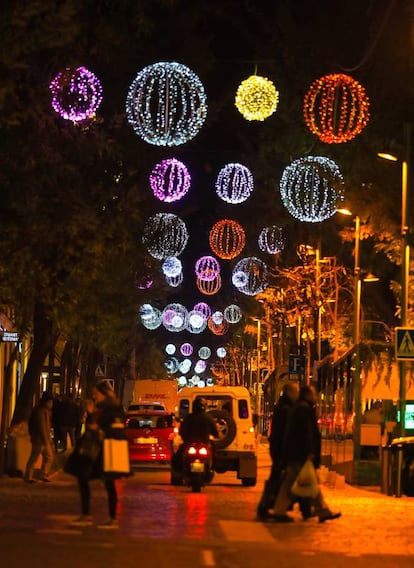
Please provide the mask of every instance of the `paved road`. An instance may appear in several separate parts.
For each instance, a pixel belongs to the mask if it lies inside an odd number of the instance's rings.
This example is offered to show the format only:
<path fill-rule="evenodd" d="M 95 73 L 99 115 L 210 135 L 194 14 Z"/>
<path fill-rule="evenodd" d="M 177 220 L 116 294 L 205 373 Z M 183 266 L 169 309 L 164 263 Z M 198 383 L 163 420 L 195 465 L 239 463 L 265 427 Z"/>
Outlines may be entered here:
<path fill-rule="evenodd" d="M 170 487 L 168 469 L 138 471 L 131 479 L 121 482 L 120 530 L 114 533 L 99 531 L 95 526 L 84 529 L 72 529 L 67 523 L 78 514 L 78 494 L 73 478 L 59 472 L 51 484 L 26 485 L 21 479 L 0 478 L 0 551 L 1 565 L 10 568 L 28 565 L 32 568 L 42 568 L 53 563 L 59 568 L 85 567 L 132 568 L 213 566 L 229 568 L 272 567 L 276 564 L 284 568 L 359 567 L 406 568 L 414 566 L 414 498 L 397 498 L 384 496 L 375 489 L 370 490 L 345 486 L 344 490 L 323 487 L 326 499 L 333 509 L 343 511 L 341 519 L 320 525 L 313 519 L 303 523 L 298 513 L 294 512 L 296 522 L 289 525 L 262 524 L 255 521 L 255 511 L 269 467 L 266 448 L 261 447 L 258 485 L 254 488 L 243 488 L 233 473 L 217 475 L 212 485 L 200 494 L 192 494 L 187 487 Z M 96 480 L 93 484 L 93 515 L 96 523 L 106 517 L 106 499 L 101 483 Z"/>

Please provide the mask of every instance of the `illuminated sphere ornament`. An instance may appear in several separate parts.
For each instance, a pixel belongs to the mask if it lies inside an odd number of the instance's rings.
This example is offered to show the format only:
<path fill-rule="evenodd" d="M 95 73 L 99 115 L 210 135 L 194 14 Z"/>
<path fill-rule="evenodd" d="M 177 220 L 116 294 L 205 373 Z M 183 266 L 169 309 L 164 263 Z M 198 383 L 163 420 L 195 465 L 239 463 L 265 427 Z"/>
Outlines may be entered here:
<path fill-rule="evenodd" d="M 205 330 L 207 323 L 207 319 L 202 312 L 194 310 L 189 311 L 188 319 L 187 328 L 186 328 L 189 332 L 194 334 L 198 334 Z"/>
<path fill-rule="evenodd" d="M 271 254 L 277 254 L 283 251 L 285 244 L 285 239 L 283 234 L 283 230 L 279 227 L 272 225 L 274 226 L 263 228 L 260 233 L 258 239 L 258 243 L 260 250 L 266 253 Z"/>
<path fill-rule="evenodd" d="M 94 116 L 102 101 L 102 87 L 100 82 L 96 76 L 84 67 L 79 67 L 75 69 L 69 67 L 65 71 L 58 73 L 49 86 L 52 96 L 52 108 L 63 118 L 75 122 L 79 122 Z"/>
<path fill-rule="evenodd" d="M 227 306 L 224 311 L 224 317 L 227 322 L 231 324 L 235 324 L 239 322 L 242 318 L 242 312 L 239 306 L 235 305 L 236 304 L 232 304 L 228 306 Z"/>
<path fill-rule="evenodd" d="M 337 209 L 337 203 L 343 200 L 343 178 L 338 166 L 334 161 L 325 157 L 315 156 L 308 156 L 296 160 L 284 169 L 280 183 L 280 191 L 283 204 L 291 215 L 301 221 L 317 223 L 321 222 L 333 216 Z"/>
<path fill-rule="evenodd" d="M 148 219 L 145 225 L 142 240 L 150 255 L 155 258 L 161 260 L 170 257 L 178 256 L 184 249 L 188 240 L 188 233 L 184 222 L 176 215 L 169 213 L 157 213 Z"/>
<path fill-rule="evenodd" d="M 195 272 L 197 276 L 200 280 L 207 281 L 211 281 L 216 279 L 220 272 L 220 266 L 218 262 L 214 257 L 208 255 L 199 258 L 196 262 L 195 267 Z"/>
<path fill-rule="evenodd" d="M 207 363 L 204 361 L 206 360 L 198 360 L 195 365 L 194 368 L 194 372 L 197 374 L 199 374 L 204 373 L 207 367 Z"/>
<path fill-rule="evenodd" d="M 171 357 L 167 359 L 166 360 L 164 364 L 166 368 L 168 373 L 172 374 L 177 372 L 179 366 L 179 362 L 176 357 Z"/>
<path fill-rule="evenodd" d="M 246 295 L 253 296 L 264 291 L 267 287 L 268 283 L 268 273 L 266 264 L 261 260 L 255 257 L 248 257 L 240 260 L 234 268 L 232 275 L 232 282 L 238 291 Z"/>
<path fill-rule="evenodd" d="M 176 62 L 160 62 L 146 67 L 139 72 L 129 88 L 126 103 L 127 119 L 134 129 L 135 133 L 148 143 L 161 146 L 177 146 L 185 143 L 195 137 L 201 128 L 207 116 L 207 106 L 204 88 L 198 76 L 186 66 Z"/>
<path fill-rule="evenodd" d="M 177 303 L 167 304 L 162 313 L 162 319 L 164 327 L 169 331 L 174 332 L 179 332 L 183 331 L 186 327 L 188 320 L 188 313 L 186 308 L 181 304 Z"/>
<path fill-rule="evenodd" d="M 207 303 L 203 302 L 199 302 L 194 305 L 194 306 L 193 310 L 197 312 L 201 312 L 204 316 L 206 320 L 211 316 L 212 311 L 210 307 Z"/>
<path fill-rule="evenodd" d="M 183 281 L 183 274 L 181 273 L 176 276 L 171 276 L 173 277 L 167 276 L 166 275 L 165 280 L 167 284 L 171 287 L 177 287 L 181 285 Z"/>
<path fill-rule="evenodd" d="M 225 348 L 223 347 L 219 347 L 218 349 L 217 347 L 216 353 L 219 358 L 223 358 L 226 357 L 227 352 Z"/>
<path fill-rule="evenodd" d="M 141 322 L 146 329 L 152 330 L 156 329 L 161 326 L 162 320 L 162 315 L 161 311 L 154 307 L 149 304 L 143 304 L 140 308 L 139 313 L 140 311 L 140 316 Z"/>
<path fill-rule="evenodd" d="M 229 325 L 227 321 L 223 319 L 221 323 L 216 323 L 211 316 L 208 320 L 208 326 L 211 332 L 219 336 L 226 334 L 229 328 Z"/>
<path fill-rule="evenodd" d="M 214 224 L 209 234 L 209 241 L 211 249 L 219 258 L 226 259 L 233 259 L 241 253 L 245 245 L 245 231 L 239 223 L 233 220 L 223 219 Z"/>
<path fill-rule="evenodd" d="M 166 345 L 165 350 L 168 355 L 174 355 L 174 354 L 176 351 L 176 347 L 175 345 L 170 343 Z"/>
<path fill-rule="evenodd" d="M 218 325 L 222 323 L 224 319 L 224 315 L 223 312 L 219 311 L 215 311 L 211 316 L 211 320 L 212 319 L 214 323 Z"/>
<path fill-rule="evenodd" d="M 156 165 L 152 171 L 149 179 L 151 188 L 155 197 L 164 202 L 170 203 L 180 200 L 188 191 L 190 186 L 191 180 L 187 167 L 181 162 L 173 158 L 164 160 Z"/>
<path fill-rule="evenodd" d="M 253 190 L 254 183 L 253 176 L 247 167 L 238 163 L 229 163 L 222 168 L 219 173 L 216 182 L 216 192 L 219 197 L 226 202 L 232 204 L 239 204 L 247 200 Z"/>
<path fill-rule="evenodd" d="M 262 121 L 269 117 L 276 111 L 279 99 L 279 94 L 274 85 L 270 80 L 262 76 L 252 75 L 241 83 L 237 90 L 235 102 L 236 107 L 246 120 L 253 121 Z"/>
<path fill-rule="evenodd" d="M 222 281 L 219 273 L 216 278 L 213 280 L 208 281 L 204 280 L 196 279 L 196 284 L 197 288 L 202 294 L 209 295 L 213 295 L 217 293 L 220 289 L 222 285 Z"/>
<path fill-rule="evenodd" d="M 343 74 L 330 74 L 317 79 L 310 87 L 304 99 L 304 116 L 305 122 L 310 131 L 317 136 L 323 142 L 331 144 L 348 142 L 360 133 L 367 124 L 369 119 L 369 100 L 363 86 L 350 76 Z"/>
<path fill-rule="evenodd" d="M 180 350 L 181 354 L 185 357 L 187 357 L 191 356 L 193 352 L 193 348 L 191 344 L 189 343 L 183 343 L 180 348 Z"/>
<path fill-rule="evenodd" d="M 210 358 L 211 354 L 211 350 L 210 348 L 206 346 L 203 346 L 199 348 L 198 352 L 198 356 L 202 359 L 206 360 Z"/>
<path fill-rule="evenodd" d="M 162 264 L 162 270 L 165 276 L 170 277 L 175 277 L 182 273 L 182 263 L 178 258 L 174 257 L 167 257 Z"/>
<path fill-rule="evenodd" d="M 192 363 L 190 359 L 186 358 L 179 364 L 179 371 L 184 374 L 188 373 L 190 371 Z"/>

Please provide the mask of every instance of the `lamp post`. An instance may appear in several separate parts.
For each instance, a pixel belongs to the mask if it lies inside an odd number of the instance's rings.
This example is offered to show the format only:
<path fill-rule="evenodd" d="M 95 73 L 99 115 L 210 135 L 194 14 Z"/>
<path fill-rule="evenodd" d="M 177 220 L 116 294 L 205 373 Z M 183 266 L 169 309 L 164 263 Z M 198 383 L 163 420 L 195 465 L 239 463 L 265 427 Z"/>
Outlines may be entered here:
<path fill-rule="evenodd" d="M 404 124 L 404 158 L 401 162 L 401 230 L 402 262 L 401 285 L 401 327 L 407 327 L 408 298 L 409 280 L 410 245 L 408 239 L 407 210 L 408 178 L 409 167 L 408 162 L 410 154 L 411 124 Z M 406 394 L 406 360 L 399 360 L 399 406 L 400 414 L 399 435 L 404 436 L 405 432 Z M 389 153 L 380 152 L 377 155 L 381 158 L 393 161 L 398 161 L 398 157 Z"/>

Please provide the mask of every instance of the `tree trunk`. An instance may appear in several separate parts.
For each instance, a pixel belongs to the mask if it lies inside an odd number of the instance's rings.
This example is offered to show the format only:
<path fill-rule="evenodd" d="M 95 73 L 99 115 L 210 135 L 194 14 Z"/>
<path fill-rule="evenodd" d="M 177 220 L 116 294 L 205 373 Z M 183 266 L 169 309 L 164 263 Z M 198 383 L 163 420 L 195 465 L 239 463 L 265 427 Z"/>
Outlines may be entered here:
<path fill-rule="evenodd" d="M 36 303 L 34 315 L 33 344 L 27 367 L 25 371 L 19 392 L 11 424 L 15 425 L 28 420 L 32 409 L 35 395 L 39 393 L 39 384 L 42 367 L 47 355 L 55 346 L 55 341 L 52 331 L 52 323 L 47 317 L 44 304 Z"/>

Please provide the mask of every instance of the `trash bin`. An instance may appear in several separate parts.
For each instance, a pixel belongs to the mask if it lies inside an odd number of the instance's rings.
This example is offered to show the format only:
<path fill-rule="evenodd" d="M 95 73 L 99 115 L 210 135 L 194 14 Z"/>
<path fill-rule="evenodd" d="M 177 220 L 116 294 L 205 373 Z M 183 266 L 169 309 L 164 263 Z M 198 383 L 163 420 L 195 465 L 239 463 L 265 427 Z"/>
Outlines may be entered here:
<path fill-rule="evenodd" d="M 401 484 L 401 492 L 407 496 L 414 496 L 414 436 L 409 437 L 401 437 L 393 440 L 391 443 L 391 448 L 398 447 L 401 453 L 401 464 L 400 466 L 401 470 L 400 474 Z"/>

